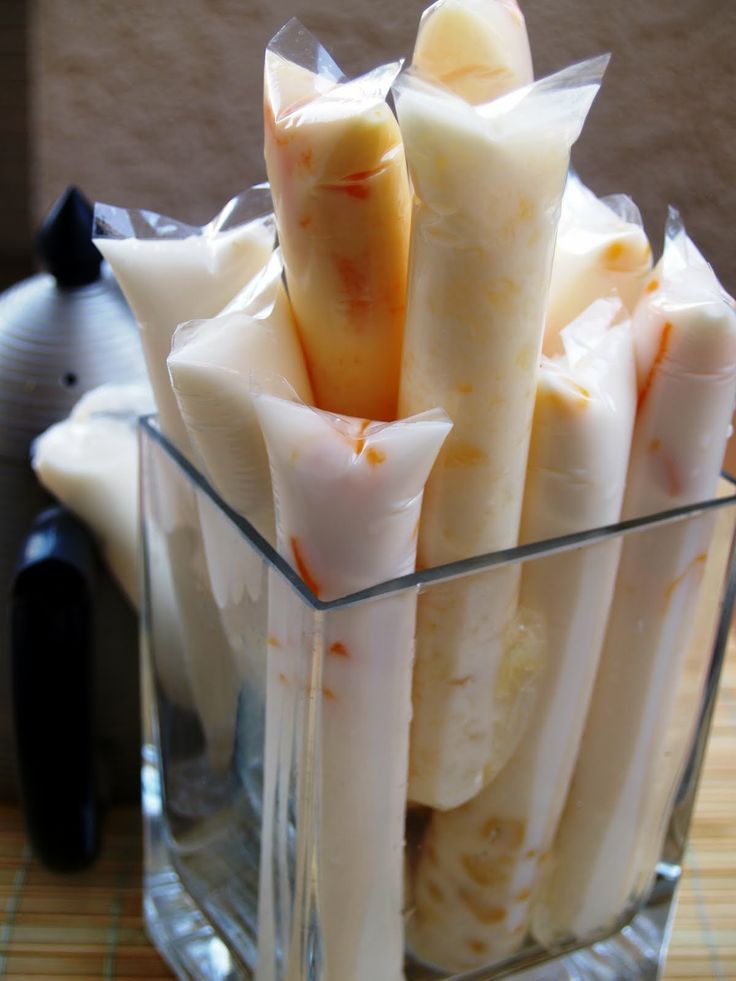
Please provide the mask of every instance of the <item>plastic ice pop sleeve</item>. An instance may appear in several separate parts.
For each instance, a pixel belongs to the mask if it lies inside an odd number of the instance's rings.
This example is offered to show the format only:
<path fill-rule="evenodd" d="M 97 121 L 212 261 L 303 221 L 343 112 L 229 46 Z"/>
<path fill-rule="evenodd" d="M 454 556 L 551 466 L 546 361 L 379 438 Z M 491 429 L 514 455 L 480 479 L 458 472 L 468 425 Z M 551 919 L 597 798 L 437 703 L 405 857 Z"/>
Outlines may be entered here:
<path fill-rule="evenodd" d="M 488 787 L 458 809 L 434 815 L 420 851 L 413 887 L 414 911 L 407 930 L 414 955 L 447 970 L 461 970 L 504 958 L 520 947 L 529 928 L 531 902 L 564 802 L 582 732 L 614 586 L 621 542 L 612 541 L 547 557 L 527 560 L 522 571 L 521 603 L 544 622 L 544 658 L 536 683 L 531 719 L 511 759 Z M 614 523 L 620 517 L 636 401 L 633 347 L 629 322 L 612 326 L 622 309 L 619 299 L 598 301 L 567 329 L 568 355 L 557 362 L 543 361 L 538 382 L 521 532 L 522 542 L 531 542 Z"/>
<path fill-rule="evenodd" d="M 178 324 L 188 320 L 212 317 L 265 265 L 274 245 L 274 229 L 268 189 L 260 187 L 248 190 L 231 201 L 205 226 L 195 227 L 146 211 L 130 210 L 103 204 L 95 205 L 95 244 L 109 263 L 138 321 L 145 358 L 163 432 L 183 453 L 188 453 L 187 437 L 175 401 L 166 367 L 172 336 Z"/>
<path fill-rule="evenodd" d="M 561 330 L 597 299 L 608 296 L 615 291 L 629 311 L 633 311 L 651 269 L 652 253 L 638 209 L 631 199 L 621 195 L 600 199 L 571 172 L 563 196 L 558 234 L 555 249 L 546 318 L 543 352 L 551 356 L 562 352 Z"/>
<path fill-rule="evenodd" d="M 399 409 L 403 416 L 441 403 L 455 423 L 427 485 L 420 529 L 419 564 L 426 567 L 516 545 L 539 356 L 559 205 L 568 169 L 570 148 L 580 131 L 608 59 L 602 56 L 478 107 L 406 73 L 393 86 L 416 200 L 412 228 L 410 277 Z M 412 737 L 410 799 L 442 809 L 456 806 L 476 794 L 506 760 L 520 729 L 509 720 L 517 705 L 516 693 L 535 666 L 534 642 L 524 624 L 513 622 L 518 608 L 518 575 L 513 569 L 452 583 L 419 599 Z"/>
<path fill-rule="evenodd" d="M 265 446 L 253 403 L 254 393 L 294 391 L 303 401 L 312 402 L 312 394 L 289 303 L 281 278 L 283 267 L 278 249 L 256 282 L 252 283 L 215 318 L 182 325 L 176 331 L 168 364 L 175 396 L 193 449 L 204 473 L 228 505 L 247 519 L 266 540 L 275 545 L 275 527 L 271 481 Z M 228 548 L 229 524 L 203 499 L 199 499 L 199 518 L 212 591 L 244 681 L 255 681 L 259 692 L 264 688 L 265 625 L 260 593 L 263 588 L 261 562 L 250 550 Z"/>
<path fill-rule="evenodd" d="M 396 418 L 406 285 L 411 198 L 400 132 L 385 98 L 401 64 L 385 65 L 362 77 L 346 82 L 330 57 L 297 21 L 290 21 L 268 45 L 265 63 L 265 157 L 286 271 L 287 283 L 318 407 L 338 413 L 384 420 Z"/>
<path fill-rule="evenodd" d="M 321 945 L 325 976 L 360 981 L 398 981 L 402 976 L 403 952 L 402 892 L 404 828 L 416 593 L 412 590 L 327 613 L 324 618 L 323 661 L 318 679 L 309 666 L 313 643 L 301 644 L 304 605 L 282 579 L 271 580 L 269 638 L 262 877 L 259 922 L 259 980 L 274 977 L 275 919 L 270 899 L 279 892 L 279 854 L 285 854 L 286 825 L 279 828 L 278 806 L 285 726 L 297 717 L 304 686 L 317 703 L 315 828 L 310 828 L 303 812 L 297 813 L 297 856 L 311 833 L 316 839 L 315 873 L 322 931 Z M 277 508 L 278 549 L 319 599 L 331 600 L 413 570 L 423 485 L 451 424 L 439 409 L 387 425 L 336 416 L 263 394 L 255 401 L 269 453 Z M 292 976 L 299 938 L 293 940 L 284 976 Z M 281 930 L 292 903 L 284 900 Z M 282 727 L 269 724 L 278 717 Z"/>
<path fill-rule="evenodd" d="M 413 54 L 412 67 L 422 78 L 442 85 L 472 104 L 485 103 L 512 90 L 529 84 L 533 79 L 532 61 L 524 17 L 515 0 L 439 0 L 423 12 Z"/>
<path fill-rule="evenodd" d="M 198 229 L 150 212 L 136 211 L 97 204 L 95 215 L 95 243 L 109 262 L 139 323 L 146 362 L 163 433 L 190 461 L 193 455 L 165 365 L 175 327 L 184 320 L 214 316 L 266 263 L 274 245 L 274 227 L 267 187 L 253 188 L 231 201 L 210 223 Z M 160 478 L 165 505 L 161 512 L 168 526 L 168 550 L 171 580 L 183 630 L 183 665 L 206 736 L 210 762 L 219 770 L 228 763 L 232 747 L 237 697 L 237 678 L 212 592 L 196 498 L 184 490 L 182 480 L 170 470 L 162 466 Z"/>
<path fill-rule="evenodd" d="M 651 881 L 653 867 L 641 868 L 642 855 L 653 863 L 661 846 L 664 827 L 651 816 L 664 813 L 683 763 L 682 756 L 665 758 L 683 670 L 693 630 L 695 609 L 713 527 L 711 514 L 630 536 L 625 540 L 605 642 L 575 774 L 554 846 L 547 879 L 534 914 L 534 931 L 543 942 L 611 927 L 638 900 L 643 881 Z M 677 221 L 671 218 L 659 288 L 642 296 L 633 319 L 638 376 L 638 406 L 623 514 L 626 519 L 708 499 L 715 491 L 736 392 L 736 310 Z"/>
<path fill-rule="evenodd" d="M 275 393 L 282 393 L 284 380 L 303 401 L 311 403 L 312 393 L 287 296 L 281 281 L 282 265 L 277 251 L 271 259 L 260 290 L 238 309 L 232 309 L 212 319 L 192 322 L 178 327 L 167 363 L 177 403 L 192 445 L 215 489 L 236 512 L 247 518 L 262 535 L 273 544 L 275 537 L 271 481 L 265 447 L 253 404 L 254 392 L 268 391 L 270 381 L 277 385 Z"/>
<path fill-rule="evenodd" d="M 138 453 L 136 431 L 137 416 L 154 411 L 152 394 L 148 385 L 105 385 L 91 391 L 79 401 L 67 419 L 52 426 L 33 442 L 32 465 L 41 483 L 89 526 L 97 537 L 110 570 L 133 605 L 139 607 L 138 558 Z"/>

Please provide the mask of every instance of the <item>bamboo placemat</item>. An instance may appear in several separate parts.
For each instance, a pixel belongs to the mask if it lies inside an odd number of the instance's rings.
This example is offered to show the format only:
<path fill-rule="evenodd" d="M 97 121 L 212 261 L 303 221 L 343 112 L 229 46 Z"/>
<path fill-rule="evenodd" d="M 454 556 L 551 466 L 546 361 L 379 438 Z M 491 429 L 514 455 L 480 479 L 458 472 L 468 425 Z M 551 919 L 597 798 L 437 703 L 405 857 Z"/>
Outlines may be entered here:
<path fill-rule="evenodd" d="M 139 812 L 134 808 L 116 810 L 107 817 L 102 856 L 93 870 L 70 877 L 57 876 L 45 870 L 31 857 L 18 808 L 0 805 L 0 979 L 11 981 L 56 981 L 93 978 L 120 981 L 167 981 L 174 976 L 145 937 L 141 912 L 141 845 Z M 664 981 L 703 981 L 708 978 L 736 979 L 736 697 L 736 646 L 732 638 L 691 833 L 691 839 Z"/>

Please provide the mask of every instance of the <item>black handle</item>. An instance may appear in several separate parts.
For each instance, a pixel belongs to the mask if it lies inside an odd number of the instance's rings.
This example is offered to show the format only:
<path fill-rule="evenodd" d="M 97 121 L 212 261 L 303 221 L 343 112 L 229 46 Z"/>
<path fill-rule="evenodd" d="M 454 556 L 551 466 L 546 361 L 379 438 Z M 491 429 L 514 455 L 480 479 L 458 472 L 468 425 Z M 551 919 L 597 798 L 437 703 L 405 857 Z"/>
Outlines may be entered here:
<path fill-rule="evenodd" d="M 21 797 L 30 841 L 35 852 L 47 867 L 55 871 L 72 871 L 85 867 L 95 859 L 99 846 L 99 817 L 94 762 L 93 708 L 91 673 L 92 578 L 95 560 L 94 545 L 88 530 L 63 508 L 53 508 L 40 515 L 25 541 L 11 591 L 10 618 L 15 732 Z"/>

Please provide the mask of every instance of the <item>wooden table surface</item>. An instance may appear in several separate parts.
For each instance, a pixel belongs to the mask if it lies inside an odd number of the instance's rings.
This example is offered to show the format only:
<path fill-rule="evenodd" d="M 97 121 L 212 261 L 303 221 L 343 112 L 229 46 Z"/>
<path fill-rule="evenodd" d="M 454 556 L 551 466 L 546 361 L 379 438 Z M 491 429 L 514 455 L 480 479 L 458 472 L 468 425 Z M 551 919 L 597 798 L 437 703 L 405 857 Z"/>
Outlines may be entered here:
<path fill-rule="evenodd" d="M 160 981 L 174 977 L 146 938 L 141 916 L 141 854 L 140 817 L 136 808 L 116 810 L 108 816 L 102 856 L 94 869 L 69 878 L 48 873 L 31 857 L 18 809 L 8 805 L 0 809 L 0 979 L 11 981 L 54 981 L 95 978 L 119 981 Z M 736 649 L 732 639 L 698 800 L 665 975 L 666 981 L 702 981 L 709 978 L 736 979 L 736 725 Z"/>

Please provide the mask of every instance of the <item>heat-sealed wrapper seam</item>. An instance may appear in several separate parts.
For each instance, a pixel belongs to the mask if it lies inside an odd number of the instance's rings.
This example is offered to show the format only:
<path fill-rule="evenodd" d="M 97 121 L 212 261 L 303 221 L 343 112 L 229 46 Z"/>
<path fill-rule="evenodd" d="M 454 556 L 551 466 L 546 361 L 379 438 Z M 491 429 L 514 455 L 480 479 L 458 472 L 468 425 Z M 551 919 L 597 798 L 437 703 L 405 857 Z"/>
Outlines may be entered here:
<path fill-rule="evenodd" d="M 266 96 L 276 121 L 287 126 L 319 121 L 324 111 L 327 116 L 332 112 L 366 110 L 384 103 L 391 86 L 402 67 L 402 60 L 379 66 L 362 75 L 352 79 L 346 78 L 319 41 L 305 29 L 298 20 L 292 19 L 272 40 L 266 48 L 265 73 Z M 313 77 L 313 91 L 308 95 L 289 100 L 279 86 L 278 62 L 285 62 Z"/>
<path fill-rule="evenodd" d="M 272 203 L 268 184 L 264 183 L 247 189 L 229 200 L 213 219 L 201 226 L 192 225 L 149 210 L 123 207 L 101 202 L 95 203 L 94 211 L 93 238 L 175 240 L 195 236 L 210 238 L 228 231 L 243 224 L 262 219 L 267 223 L 271 222 Z"/>

